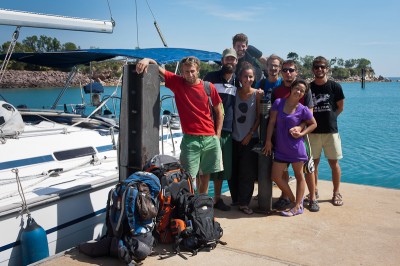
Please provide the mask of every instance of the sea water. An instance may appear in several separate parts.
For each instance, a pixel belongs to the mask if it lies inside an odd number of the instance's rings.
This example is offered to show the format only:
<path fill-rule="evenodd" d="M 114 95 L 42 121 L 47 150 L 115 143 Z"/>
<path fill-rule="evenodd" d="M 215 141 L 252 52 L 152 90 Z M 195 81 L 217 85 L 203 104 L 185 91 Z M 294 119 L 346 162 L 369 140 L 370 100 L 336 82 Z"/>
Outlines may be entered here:
<path fill-rule="evenodd" d="M 342 140 L 343 158 L 339 161 L 342 171 L 342 182 L 369 185 L 390 188 L 400 189 L 400 166 L 398 162 L 400 145 L 400 121 L 399 117 L 400 93 L 400 82 L 368 82 L 363 90 L 360 83 L 342 83 L 345 99 L 343 112 L 338 119 L 339 132 Z M 61 89 L 57 88 L 47 89 L 36 89 L 0 89 L 0 94 L 14 105 L 24 104 L 31 108 L 51 107 L 57 95 Z M 90 102 L 89 95 L 81 95 L 79 88 L 71 88 L 61 99 L 59 104 L 78 102 L 79 104 L 82 99 L 86 102 Z M 323 180 L 331 180 L 331 172 L 326 159 L 322 156 L 319 168 L 319 178 Z M 106 87 L 104 93 L 110 95 L 117 89 L 114 87 Z M 172 94 L 171 91 L 162 86 L 161 95 Z M 166 100 L 163 109 L 171 109 Z M 211 184 L 210 195 L 214 192 Z M 228 190 L 225 183 L 223 189 Z M 117 94 L 121 94 L 118 88 Z M 399 81 L 400 78 L 393 78 Z"/>

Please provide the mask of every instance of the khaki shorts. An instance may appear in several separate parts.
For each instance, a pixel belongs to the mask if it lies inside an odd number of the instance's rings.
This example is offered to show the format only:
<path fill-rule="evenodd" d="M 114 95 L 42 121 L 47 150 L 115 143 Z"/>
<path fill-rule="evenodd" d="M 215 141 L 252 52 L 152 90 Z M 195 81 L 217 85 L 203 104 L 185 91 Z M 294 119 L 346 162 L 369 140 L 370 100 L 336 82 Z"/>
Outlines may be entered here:
<path fill-rule="evenodd" d="M 341 140 L 339 133 L 327 133 L 323 134 L 315 133 L 310 133 L 309 136 L 312 152 L 314 158 L 317 159 L 321 157 L 322 149 L 324 150 L 324 154 L 327 159 L 334 160 L 343 159 L 342 153 Z"/>
<path fill-rule="evenodd" d="M 184 169 L 188 171 L 192 176 L 192 177 L 196 177 L 198 173 L 201 175 L 205 174 L 209 174 L 219 172 L 223 170 L 223 166 L 222 155 L 219 138 L 216 136 L 200 136 L 184 134 L 180 147 L 181 149 L 180 160 Z"/>

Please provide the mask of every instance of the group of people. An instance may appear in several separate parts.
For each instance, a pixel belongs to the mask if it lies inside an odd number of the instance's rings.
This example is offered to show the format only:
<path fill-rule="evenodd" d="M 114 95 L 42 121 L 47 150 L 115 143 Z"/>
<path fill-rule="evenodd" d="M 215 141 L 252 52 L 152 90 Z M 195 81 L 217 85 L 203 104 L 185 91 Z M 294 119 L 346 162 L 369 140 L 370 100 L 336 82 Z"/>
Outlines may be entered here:
<path fill-rule="evenodd" d="M 256 145 L 263 144 L 262 156 L 273 155 L 271 174 L 272 179 L 282 191 L 281 197 L 271 206 L 285 216 L 293 216 L 304 213 L 304 202 L 308 201 L 309 210 L 314 212 L 319 211 L 318 198 L 318 167 L 322 150 L 329 163 L 332 173 L 333 188 L 332 205 L 343 206 L 343 200 L 339 191 L 341 172 L 338 160 L 342 158 L 341 143 L 337 123 L 337 117 L 344 109 L 344 95 L 340 84 L 328 79 L 329 61 L 320 55 L 313 60 L 314 80 L 309 84 L 305 81 L 297 78 L 298 70 L 295 60 L 284 61 L 278 56 L 273 54 L 267 58 L 256 48 L 248 44 L 248 37 L 241 32 L 233 37 L 232 48 L 225 49 L 222 54 L 220 70 L 207 73 L 203 80 L 199 78 L 200 68 L 200 59 L 190 56 L 180 60 L 180 75 L 170 72 L 159 66 L 159 74 L 165 79 L 165 86 L 174 93 L 184 135 L 181 144 L 180 160 L 185 169 L 196 179 L 197 193 L 207 193 L 210 180 L 214 182 L 214 207 L 227 212 L 235 205 L 245 214 L 252 214 L 253 210 L 249 206 L 253 195 L 254 185 L 258 175 L 258 154 L 252 150 Z M 259 135 L 261 102 L 267 102 L 271 104 L 266 136 Z M 227 179 L 232 201 L 231 206 L 227 205 L 221 198 L 222 183 Z M 146 58 L 139 61 L 135 70 L 139 73 L 146 71 L 149 64 L 158 64 L 154 59 Z M 304 176 L 303 165 L 313 154 L 315 171 Z M 288 168 L 290 164 L 293 169 L 297 186 L 294 195 L 288 183 L 289 179 Z M 204 87 L 204 81 L 209 82 L 210 90 L 209 96 Z M 306 183 L 310 193 L 304 198 Z M 306 149 L 304 141 L 309 139 L 308 146 L 312 149 Z"/>

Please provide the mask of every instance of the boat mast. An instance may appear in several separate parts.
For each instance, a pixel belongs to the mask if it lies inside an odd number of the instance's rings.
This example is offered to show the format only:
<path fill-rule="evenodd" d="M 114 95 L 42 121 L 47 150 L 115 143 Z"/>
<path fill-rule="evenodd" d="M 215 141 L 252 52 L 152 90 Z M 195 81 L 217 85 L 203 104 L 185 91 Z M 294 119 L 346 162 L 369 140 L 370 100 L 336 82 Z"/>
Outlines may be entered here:
<path fill-rule="evenodd" d="M 109 21 L 96 20 L 92 19 L 69 17 L 56 15 L 48 15 L 44 14 L 10 10 L 4 9 L 0 9 L 0 25 L 4 25 L 24 27 L 44 28 L 51 29 L 69 30 L 78 31 L 92 32 L 105 33 L 112 33 L 115 23 L 113 20 Z"/>

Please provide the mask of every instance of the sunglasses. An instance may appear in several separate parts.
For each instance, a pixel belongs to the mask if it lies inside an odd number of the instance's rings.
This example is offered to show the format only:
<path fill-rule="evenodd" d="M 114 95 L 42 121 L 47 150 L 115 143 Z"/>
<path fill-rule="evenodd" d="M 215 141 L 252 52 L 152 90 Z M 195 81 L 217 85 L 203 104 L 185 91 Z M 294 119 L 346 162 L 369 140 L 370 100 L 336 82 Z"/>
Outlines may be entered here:
<path fill-rule="evenodd" d="M 199 59 L 195 58 L 197 57 L 190 56 L 188 57 L 186 57 L 181 60 L 181 64 L 188 63 L 186 62 L 194 63 L 199 65 L 200 63 Z"/>
<path fill-rule="evenodd" d="M 317 70 L 321 68 L 322 69 L 326 69 L 326 66 L 324 65 L 316 65 L 312 67 L 314 68 L 312 69 Z"/>
<path fill-rule="evenodd" d="M 286 73 L 287 72 L 294 73 L 292 72 L 297 71 L 295 69 L 291 68 L 284 68 L 283 67 L 282 72 Z"/>

